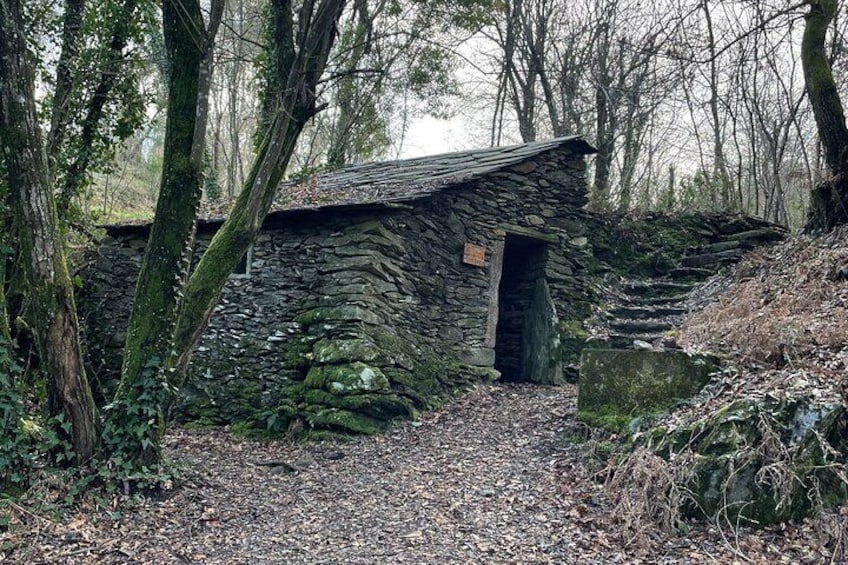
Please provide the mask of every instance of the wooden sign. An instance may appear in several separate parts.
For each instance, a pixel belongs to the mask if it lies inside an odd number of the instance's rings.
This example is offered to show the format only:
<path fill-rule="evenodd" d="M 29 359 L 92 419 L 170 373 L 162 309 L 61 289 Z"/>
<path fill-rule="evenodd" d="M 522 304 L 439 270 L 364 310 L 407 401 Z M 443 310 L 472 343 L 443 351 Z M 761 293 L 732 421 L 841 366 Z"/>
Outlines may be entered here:
<path fill-rule="evenodd" d="M 486 247 L 481 246 L 470 243 L 465 243 L 462 261 L 465 264 L 479 267 L 483 267 L 485 265 Z"/>

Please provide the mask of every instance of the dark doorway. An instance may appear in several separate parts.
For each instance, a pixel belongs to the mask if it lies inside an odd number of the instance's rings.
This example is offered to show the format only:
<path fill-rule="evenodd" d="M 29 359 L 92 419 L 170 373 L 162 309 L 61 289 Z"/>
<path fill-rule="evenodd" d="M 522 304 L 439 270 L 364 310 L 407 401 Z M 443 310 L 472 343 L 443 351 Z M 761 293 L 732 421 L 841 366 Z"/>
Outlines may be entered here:
<path fill-rule="evenodd" d="M 504 245 L 502 272 L 498 297 L 498 322 L 496 330 L 495 353 L 495 367 L 501 374 L 501 379 L 508 382 L 526 381 L 527 369 L 524 365 L 523 337 L 526 330 L 525 325 L 534 297 L 534 290 L 540 280 L 544 280 L 544 274 L 547 251 L 545 242 L 534 238 L 507 233 Z"/>

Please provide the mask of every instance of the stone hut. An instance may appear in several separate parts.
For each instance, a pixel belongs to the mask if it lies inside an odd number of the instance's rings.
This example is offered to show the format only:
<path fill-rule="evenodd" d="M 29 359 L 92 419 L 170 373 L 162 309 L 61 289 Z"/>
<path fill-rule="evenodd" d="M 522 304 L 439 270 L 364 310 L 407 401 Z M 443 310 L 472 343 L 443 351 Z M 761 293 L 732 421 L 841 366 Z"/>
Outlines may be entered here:
<path fill-rule="evenodd" d="M 491 379 L 556 383 L 575 361 L 563 347 L 560 332 L 587 315 L 589 298 L 581 275 L 587 258 L 585 156 L 595 151 L 578 136 L 546 141 L 350 167 L 297 184 L 284 184 L 257 240 L 226 287 L 193 360 L 179 410 L 183 419 L 282 432 L 292 425 L 320 432 L 374 432 L 396 418 L 410 417 L 466 385 Z M 118 368 L 134 283 L 148 234 L 149 225 L 108 225 L 107 235 L 86 275 L 81 302 L 93 372 L 106 394 Z M 224 218 L 211 215 L 198 222 L 198 253 L 202 251 Z"/>

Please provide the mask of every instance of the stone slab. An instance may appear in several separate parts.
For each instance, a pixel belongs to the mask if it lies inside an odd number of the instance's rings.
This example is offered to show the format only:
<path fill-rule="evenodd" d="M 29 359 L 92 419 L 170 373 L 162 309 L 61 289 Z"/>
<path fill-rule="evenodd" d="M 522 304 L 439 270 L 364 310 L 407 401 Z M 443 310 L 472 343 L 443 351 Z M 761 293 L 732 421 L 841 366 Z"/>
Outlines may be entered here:
<path fill-rule="evenodd" d="M 587 410 L 599 412 L 613 412 L 625 415 L 652 412 L 669 408 L 676 400 L 688 398 L 698 392 L 709 380 L 709 375 L 717 369 L 708 358 L 701 356 L 691 356 L 681 351 L 657 351 L 602 349 L 585 349 L 581 356 L 578 396 L 578 410 Z"/>

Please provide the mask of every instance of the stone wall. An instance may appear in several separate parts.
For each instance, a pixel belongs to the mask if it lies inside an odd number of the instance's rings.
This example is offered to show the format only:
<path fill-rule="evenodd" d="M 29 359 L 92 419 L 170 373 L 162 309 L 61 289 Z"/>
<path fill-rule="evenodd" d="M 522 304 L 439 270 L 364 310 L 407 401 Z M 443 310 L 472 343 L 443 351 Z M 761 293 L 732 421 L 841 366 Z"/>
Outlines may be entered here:
<path fill-rule="evenodd" d="M 231 278 L 194 357 L 179 408 L 182 418 L 214 424 L 235 423 L 275 433 L 298 429 L 372 433 L 395 418 L 411 416 L 470 383 L 498 377 L 494 367 L 502 264 L 508 281 L 523 277 L 507 242 L 512 235 L 537 244 L 535 267 L 544 277 L 561 321 L 583 320 L 588 312 L 589 297 L 582 278 L 588 256 L 584 217 L 585 170 L 582 158 L 555 151 L 468 184 L 449 187 L 434 195 L 402 204 L 277 214 L 268 219 L 252 251 L 250 274 Z M 127 315 L 147 229 L 126 227 L 111 230 L 87 276 L 81 302 L 93 372 L 107 397 L 120 361 Z M 483 267 L 465 264 L 462 259 L 466 242 L 486 249 Z M 199 229 L 199 252 L 207 245 L 215 225 Z M 517 369 L 515 358 L 506 365 Z"/>

